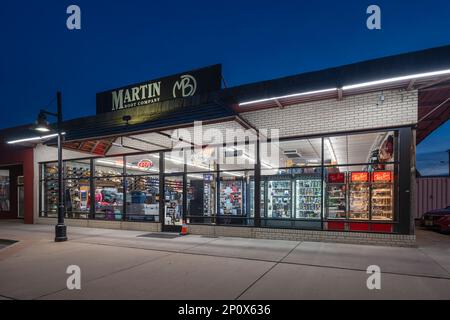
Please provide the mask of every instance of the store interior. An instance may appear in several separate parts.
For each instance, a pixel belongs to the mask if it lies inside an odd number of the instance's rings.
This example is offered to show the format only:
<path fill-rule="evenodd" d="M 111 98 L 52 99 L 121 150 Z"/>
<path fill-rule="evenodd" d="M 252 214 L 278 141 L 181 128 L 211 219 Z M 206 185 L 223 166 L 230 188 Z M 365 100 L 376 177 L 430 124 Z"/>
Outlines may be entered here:
<path fill-rule="evenodd" d="M 262 220 L 357 220 L 394 221 L 394 205 L 396 173 L 396 131 L 384 131 L 326 137 L 306 138 L 261 144 L 261 174 L 260 207 Z M 183 215 L 192 223 L 252 225 L 255 214 L 254 205 L 255 149 L 251 144 L 203 149 L 201 157 L 187 153 L 177 154 L 173 152 L 164 152 L 164 225 L 181 226 Z M 65 161 L 64 177 L 66 216 L 76 218 L 161 222 L 159 214 L 160 194 L 160 153 L 146 153 L 129 155 L 89 159 Z M 45 163 L 43 167 L 42 182 L 42 213 L 48 216 L 56 216 L 57 182 L 57 168 L 55 163 Z M 91 196 L 94 200 L 94 210 L 91 209 Z"/>

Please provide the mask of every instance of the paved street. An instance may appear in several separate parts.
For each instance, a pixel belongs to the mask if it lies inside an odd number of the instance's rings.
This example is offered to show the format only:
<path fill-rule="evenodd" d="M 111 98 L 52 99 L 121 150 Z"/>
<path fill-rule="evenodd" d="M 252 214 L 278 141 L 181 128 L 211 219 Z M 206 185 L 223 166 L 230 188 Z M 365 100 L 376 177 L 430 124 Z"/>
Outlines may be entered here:
<path fill-rule="evenodd" d="M 53 243 L 53 226 L 35 225 L 26 225 L 10 222 L 0 222 L 0 239 L 19 240 L 14 244 L 0 248 L 0 299 L 367 299 L 450 299 L 450 236 L 418 230 L 418 248 L 401 248 L 323 243 L 227 238 L 211 238 L 192 235 L 170 239 L 140 237 L 147 232 L 68 227 L 70 241 L 63 243 Z M 66 268 L 70 265 L 78 265 L 81 269 L 81 290 L 68 290 L 66 286 Z M 366 283 L 368 276 L 366 270 L 369 265 L 378 265 L 382 270 L 381 290 L 367 290 Z"/>

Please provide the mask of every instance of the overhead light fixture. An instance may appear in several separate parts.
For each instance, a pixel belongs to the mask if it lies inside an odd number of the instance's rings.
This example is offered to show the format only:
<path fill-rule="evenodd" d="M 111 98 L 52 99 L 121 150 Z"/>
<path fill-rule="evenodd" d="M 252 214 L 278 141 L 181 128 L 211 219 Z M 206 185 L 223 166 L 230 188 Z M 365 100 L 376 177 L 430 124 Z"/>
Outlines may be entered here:
<path fill-rule="evenodd" d="M 50 132 L 51 130 L 49 122 L 48 123 L 46 115 L 42 110 L 38 115 L 36 122 L 35 120 L 34 130 L 41 132 Z"/>
<path fill-rule="evenodd" d="M 9 141 L 8 140 L 7 144 L 15 144 L 25 142 L 37 141 L 52 138 L 57 137 L 58 135 L 56 132 L 55 134 L 45 135 L 43 136 L 33 137 L 21 139 Z M 65 135 L 65 132 L 63 132 L 62 135 Z"/>
<path fill-rule="evenodd" d="M 350 85 L 344 86 L 341 88 L 344 90 L 349 90 L 354 89 L 383 84 L 395 82 L 415 79 L 422 78 L 430 77 L 434 76 L 450 74 L 450 69 L 446 69 L 448 70 L 443 70 L 424 73 L 415 74 L 409 75 L 390 78 L 380 80 L 365 82 L 357 84 Z"/>
<path fill-rule="evenodd" d="M 324 89 L 320 90 L 297 93 L 281 96 L 268 98 L 256 100 L 245 102 L 239 103 L 239 106 L 243 106 L 253 104 L 270 101 L 282 99 L 295 97 L 300 96 L 304 96 L 317 94 L 335 91 L 337 91 L 337 88 L 330 88 L 328 89 Z"/>

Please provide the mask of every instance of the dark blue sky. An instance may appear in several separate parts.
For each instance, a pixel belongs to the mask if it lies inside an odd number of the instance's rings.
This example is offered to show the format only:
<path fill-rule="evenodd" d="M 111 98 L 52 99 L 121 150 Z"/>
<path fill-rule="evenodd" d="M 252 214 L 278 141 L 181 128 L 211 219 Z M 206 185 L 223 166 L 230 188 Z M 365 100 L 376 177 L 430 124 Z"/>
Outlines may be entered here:
<path fill-rule="evenodd" d="M 0 55 L 0 108 L 4 111 L 0 127 L 8 127 L 33 121 L 38 110 L 52 99 L 57 88 L 62 91 L 66 119 L 95 113 L 95 92 L 216 63 L 223 63 L 223 75 L 230 86 L 304 72 L 394 54 L 450 44 L 450 0 L 406 1 L 320 1 L 246 1 L 242 0 L 212 1 L 132 1 L 50 1 L 42 0 L 29 2 L 10 1 L 3 3 L 0 13 L 1 46 Z M 366 28 L 366 7 L 371 4 L 378 4 L 382 10 L 382 31 L 371 31 Z M 66 7 L 71 4 L 80 5 L 82 13 L 82 31 L 69 31 L 66 27 Z M 450 125 L 446 124 L 436 135 L 449 137 Z M 429 148 L 436 147 L 431 140 Z"/>

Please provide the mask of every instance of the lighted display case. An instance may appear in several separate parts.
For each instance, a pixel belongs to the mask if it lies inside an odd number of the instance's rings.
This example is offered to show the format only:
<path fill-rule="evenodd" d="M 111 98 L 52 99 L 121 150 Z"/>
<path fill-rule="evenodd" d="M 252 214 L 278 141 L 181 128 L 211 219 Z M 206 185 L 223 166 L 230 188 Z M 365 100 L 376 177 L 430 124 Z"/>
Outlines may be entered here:
<path fill-rule="evenodd" d="M 220 183 L 220 215 L 232 215 L 236 216 L 243 215 L 243 180 L 225 180 L 223 177 Z"/>
<path fill-rule="evenodd" d="M 312 175 L 306 175 L 295 178 L 295 206 L 296 218 L 317 219 L 321 219 L 321 205 L 322 199 L 321 195 L 322 183 L 320 175 L 316 176 Z"/>
<path fill-rule="evenodd" d="M 346 193 L 347 191 L 346 181 L 346 177 L 345 173 L 329 173 L 327 179 L 328 182 L 326 188 L 326 217 L 329 219 L 346 219 L 347 215 Z"/>
<path fill-rule="evenodd" d="M 349 218 L 352 219 L 364 220 L 368 220 L 369 216 L 369 190 L 370 186 L 369 181 L 369 172 L 350 172 L 349 193 Z"/>
<path fill-rule="evenodd" d="M 372 173 L 371 207 L 372 220 L 391 221 L 393 220 L 393 180 L 391 171 L 376 171 Z"/>
<path fill-rule="evenodd" d="M 267 194 L 267 217 L 272 218 L 291 218 L 292 197 L 292 193 L 291 180 L 289 179 L 283 178 L 279 180 L 275 179 L 275 177 L 271 177 L 267 183 L 268 196 Z"/>

